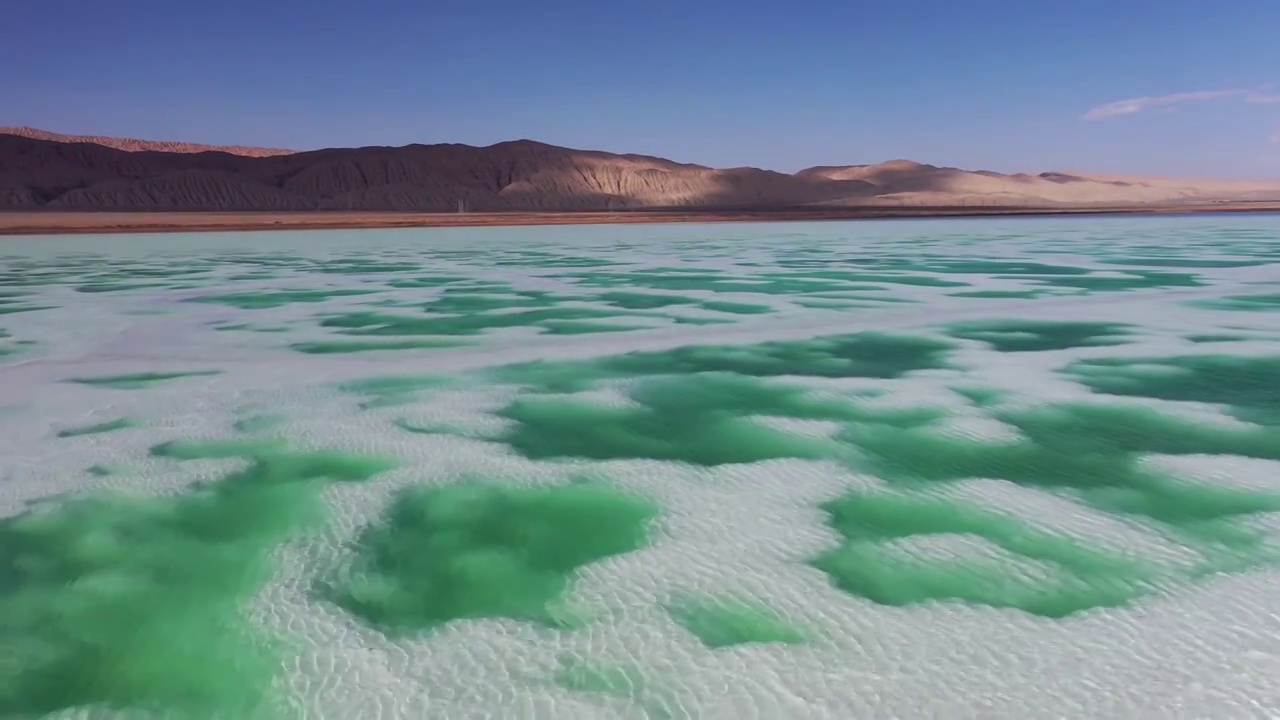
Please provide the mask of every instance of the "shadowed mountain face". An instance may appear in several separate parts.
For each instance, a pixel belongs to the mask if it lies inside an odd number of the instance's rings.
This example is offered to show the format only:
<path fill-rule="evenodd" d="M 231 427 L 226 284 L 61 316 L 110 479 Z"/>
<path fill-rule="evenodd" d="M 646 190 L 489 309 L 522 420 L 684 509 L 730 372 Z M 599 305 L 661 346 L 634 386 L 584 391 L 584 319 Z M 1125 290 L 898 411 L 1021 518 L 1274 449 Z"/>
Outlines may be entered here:
<path fill-rule="evenodd" d="M 1280 200 L 1280 180 L 1225 181 L 1138 177 L 1113 178 L 1078 174 L 1007 175 L 986 171 L 973 172 L 898 160 L 877 165 L 814 167 L 793 175 L 752 168 L 716 169 L 652 157 L 577 150 L 522 140 L 481 147 L 452 144 L 330 149 L 306 152 L 62 135 L 26 128 L 0 128 L 0 209 L 224 211 L 356 210 L 363 211 L 454 211 L 461 201 L 471 211 L 579 211 L 629 209 L 753 209 L 871 205 L 1111 205 L 1211 200 Z"/>

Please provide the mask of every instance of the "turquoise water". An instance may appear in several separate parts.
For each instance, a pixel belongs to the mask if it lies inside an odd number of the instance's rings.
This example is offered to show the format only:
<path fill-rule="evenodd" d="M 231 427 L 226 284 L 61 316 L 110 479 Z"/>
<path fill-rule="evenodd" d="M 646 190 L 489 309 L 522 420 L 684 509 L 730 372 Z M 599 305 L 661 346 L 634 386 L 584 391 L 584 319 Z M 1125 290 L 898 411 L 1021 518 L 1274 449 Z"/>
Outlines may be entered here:
<path fill-rule="evenodd" d="M 1280 713 L 1280 614 L 1280 328 L 1280 217 L 1216 216 L 449 229 L 0 238 L 0 717 L 351 718 L 1257 717 Z"/>

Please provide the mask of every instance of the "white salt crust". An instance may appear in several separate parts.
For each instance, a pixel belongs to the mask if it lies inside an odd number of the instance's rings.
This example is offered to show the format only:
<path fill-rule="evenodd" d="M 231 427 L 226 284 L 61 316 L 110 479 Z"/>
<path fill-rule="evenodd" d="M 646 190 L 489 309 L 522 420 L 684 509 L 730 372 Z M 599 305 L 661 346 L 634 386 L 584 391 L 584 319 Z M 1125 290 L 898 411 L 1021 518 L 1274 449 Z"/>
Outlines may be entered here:
<path fill-rule="evenodd" d="M 386 454 L 402 464 L 366 483 L 331 484 L 324 492 L 333 516 L 325 532 L 279 548 L 279 573 L 248 610 L 255 624 L 297 645 L 276 683 L 292 708 L 306 718 L 727 718 L 1256 718 L 1280 716 L 1280 572 L 1231 575 L 1146 598 L 1131 608 L 1090 611 L 1062 620 L 950 603 L 901 608 L 879 606 L 840 591 L 805 561 L 839 542 L 818 505 L 851 489 L 884 489 L 883 481 L 829 462 L 790 460 L 701 468 L 656 461 L 529 461 L 488 440 L 508 422 L 493 416 L 519 389 L 489 386 L 474 371 L 508 362 L 579 359 L 692 344 L 741 344 L 871 330 L 932 334 L 949 322 L 995 317 L 1132 323 L 1139 332 L 1128 345 L 1002 354 L 977 341 L 959 341 L 950 369 L 923 371 L 901 380 L 790 378 L 829 396 L 875 390 L 869 408 L 939 407 L 950 414 L 941 426 L 956 437 L 995 442 L 1017 439 L 1018 433 L 955 391 L 956 387 L 998 390 L 1003 408 L 1031 408 L 1062 401 L 1138 403 L 1199 421 L 1242 427 L 1216 407 L 1098 396 L 1056 371 L 1077 358 L 1280 353 L 1280 313 L 1215 312 L 1185 302 L 1266 291 L 1278 267 L 1146 269 L 1197 275 L 1205 286 L 1088 293 L 1004 276 L 919 272 L 970 286 L 934 287 L 883 283 L 881 295 L 913 301 L 849 310 L 804 308 L 787 295 L 576 286 L 571 274 L 678 268 L 743 276 L 807 270 L 776 264 L 800 258 L 873 275 L 887 271 L 844 264 L 863 258 L 994 259 L 1086 267 L 1120 277 L 1130 268 L 1106 260 L 1179 251 L 1183 256 L 1280 259 L 1280 224 L 1270 217 L 1213 218 L 1072 219 L 211 234 L 3 239 L 0 255 L 54 269 L 71 253 L 96 253 L 143 268 L 208 258 L 209 273 L 157 281 L 162 287 L 88 294 L 63 286 L 30 287 L 28 302 L 55 308 L 0 316 L 0 328 L 34 344 L 0 361 L 0 517 L 21 513 L 32 501 L 87 491 L 170 494 L 244 466 L 241 459 L 178 461 L 148 456 L 161 441 L 236 438 L 233 423 L 255 413 L 280 415 L 282 424 L 256 433 L 300 447 Z M 514 483 L 551 484 L 590 474 L 657 501 L 661 508 L 649 547 L 584 567 L 567 601 L 595 619 L 582 631 L 556 631 L 508 620 L 457 621 L 430 633 L 394 641 L 314 595 L 313 582 L 348 560 L 348 544 L 406 487 L 478 476 Z M 631 332 L 555 336 L 519 329 L 466 338 L 474 347 L 307 356 L 287 348 L 291 342 L 396 339 L 342 337 L 316 321 L 351 310 L 414 315 L 443 288 L 391 288 L 390 279 L 459 275 L 571 296 L 621 290 L 770 305 L 773 314 L 739 315 L 674 307 L 642 312 L 723 319 L 724 325 L 684 325 L 649 317 L 587 321 L 658 326 Z M 945 494 L 1111 550 L 1174 566 L 1194 564 L 1194 552 L 1138 525 L 1058 496 L 976 477 L 947 487 Z M 809 637 L 805 645 L 755 644 L 710 651 L 670 618 L 662 604 L 683 593 L 747 598 L 772 608 Z M 1280 463 L 1230 457 L 1148 457 L 1147 462 L 1193 480 L 1276 490 Z M 377 376 L 438 374 L 460 380 L 454 388 L 419 391 L 402 404 L 359 410 L 361 397 L 334 389 L 339 382 Z M 324 287 L 376 289 L 375 293 L 253 311 L 186 300 L 212 294 Z M 967 536 L 937 536 L 896 542 L 891 549 L 909 558 L 1000 557 L 1014 574 L 1048 571 Z M 646 683 L 629 697 L 571 691 L 553 682 L 558 669 L 572 665 L 632 668 Z M 319 274 L 307 263 L 341 256 L 365 261 L 421 262 L 421 273 Z M 220 369 L 131 391 L 74 384 L 68 378 Z M 273 278 L 228 280 L 256 269 L 225 257 L 304 257 L 304 262 L 263 267 Z M 763 422 L 797 433 L 830 437 L 831 423 L 771 417 Z M 61 439 L 56 432 L 124 417 L 138 427 Z M 1031 300 L 955 298 L 956 291 L 1045 289 Z M 538 266 L 561 255 L 623 263 L 599 268 Z M 629 402 L 617 383 L 580 396 L 614 406 Z M 396 419 L 420 427 L 448 425 L 471 437 L 417 434 L 394 426 Z M 1193 333 L 1246 333 L 1243 342 L 1192 344 L 1184 338 Z M 240 322 L 286 332 L 216 330 Z M 75 709 L 56 717 L 110 717 L 99 710 Z M 98 478 L 85 471 L 96 464 L 119 470 Z M 1215 237 L 1241 237 L 1215 252 Z"/>

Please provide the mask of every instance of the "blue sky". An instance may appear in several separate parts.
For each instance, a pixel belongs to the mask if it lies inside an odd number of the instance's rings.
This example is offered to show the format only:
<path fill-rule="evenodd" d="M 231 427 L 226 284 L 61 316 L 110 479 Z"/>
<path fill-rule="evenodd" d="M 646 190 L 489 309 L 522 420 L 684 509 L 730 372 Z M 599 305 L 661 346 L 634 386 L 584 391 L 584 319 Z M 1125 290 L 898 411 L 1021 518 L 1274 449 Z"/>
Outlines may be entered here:
<path fill-rule="evenodd" d="M 319 0 L 228 0 L 182 3 L 154 0 L 6 0 L 0 11 L 0 124 L 32 125 L 56 131 L 296 148 L 447 142 L 481 144 L 525 137 L 573 147 L 651 154 L 717 166 L 749 165 L 789 171 L 816 164 L 867 163 L 902 157 L 938 164 L 1002 171 L 1073 170 L 1280 177 L 1280 3 L 1275 0 L 820 0 L 651 0 L 645 3 L 575 0 L 376 0 L 366 3 Z"/>

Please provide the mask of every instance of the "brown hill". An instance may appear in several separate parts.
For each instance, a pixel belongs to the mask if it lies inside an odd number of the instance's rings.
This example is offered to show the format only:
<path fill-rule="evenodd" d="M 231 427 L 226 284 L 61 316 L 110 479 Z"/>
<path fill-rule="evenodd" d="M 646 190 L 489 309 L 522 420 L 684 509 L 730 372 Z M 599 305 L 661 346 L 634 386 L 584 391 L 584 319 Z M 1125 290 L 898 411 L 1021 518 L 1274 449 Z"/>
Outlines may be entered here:
<path fill-rule="evenodd" d="M 0 135 L 14 135 L 27 138 L 69 143 L 89 143 L 109 147 L 128 152 L 153 151 L 180 153 L 221 152 L 249 157 L 263 157 L 292 154 L 294 150 L 239 146 L 221 146 L 168 141 L 152 141 L 104 136 L 69 135 L 23 126 L 0 127 Z"/>
<path fill-rule="evenodd" d="M 575 211 L 628 209 L 757 209 L 870 205 L 978 205 L 1065 206 L 1241 200 L 1280 200 L 1280 180 L 1227 181 L 1095 176 L 1076 173 L 1006 174 L 938 167 L 901 160 L 874 165 L 813 167 L 793 175 L 752 168 L 717 169 L 651 157 L 569 149 L 526 140 L 481 147 L 453 144 L 355 148 L 297 152 L 64 136 L 21 128 L 19 132 L 0 131 L 0 208 L 66 210 L 273 211 L 307 210 L 454 211 L 460 202 L 473 211 Z"/>

